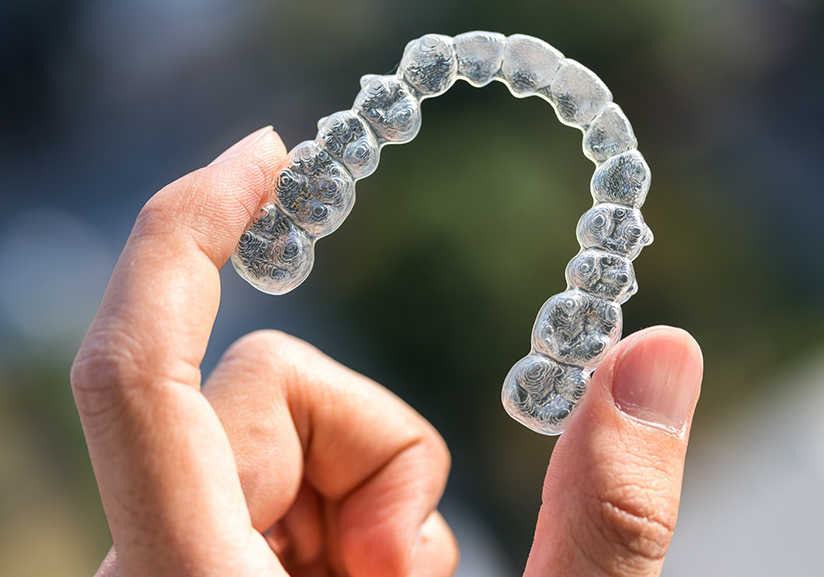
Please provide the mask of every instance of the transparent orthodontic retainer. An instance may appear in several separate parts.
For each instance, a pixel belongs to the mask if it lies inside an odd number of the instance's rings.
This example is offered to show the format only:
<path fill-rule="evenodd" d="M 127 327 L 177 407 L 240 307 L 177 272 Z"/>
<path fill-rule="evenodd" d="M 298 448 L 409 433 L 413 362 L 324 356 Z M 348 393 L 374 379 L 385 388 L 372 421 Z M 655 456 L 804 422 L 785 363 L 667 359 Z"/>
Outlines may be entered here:
<path fill-rule="evenodd" d="M 654 239 L 639 210 L 649 190 L 651 173 L 638 147 L 631 125 L 603 82 L 591 71 L 546 43 L 534 37 L 477 31 L 450 37 L 431 33 L 408 43 L 396 74 L 387 76 L 365 75 L 352 108 L 320 119 L 315 140 L 302 142 L 291 150 L 260 215 L 243 234 L 231 259 L 239 274 L 259 290 L 272 294 L 285 294 L 304 281 L 313 267 L 315 242 L 340 227 L 355 201 L 355 182 L 375 172 L 383 145 L 410 142 L 418 133 L 421 121 L 420 101 L 443 94 L 460 78 L 479 88 L 495 80 L 505 83 L 515 97 L 539 96 L 553 105 L 560 122 L 583 130 L 583 153 L 597 165 L 590 184 L 595 205 L 582 216 L 576 228 L 581 250 L 566 267 L 567 290 L 550 298 L 540 309 L 532 333 L 530 353 L 514 365 L 505 378 L 501 402 L 513 418 L 541 434 L 560 435 L 586 390 L 593 370 L 620 338 L 622 327 L 621 304 L 638 290 L 632 260 Z"/>

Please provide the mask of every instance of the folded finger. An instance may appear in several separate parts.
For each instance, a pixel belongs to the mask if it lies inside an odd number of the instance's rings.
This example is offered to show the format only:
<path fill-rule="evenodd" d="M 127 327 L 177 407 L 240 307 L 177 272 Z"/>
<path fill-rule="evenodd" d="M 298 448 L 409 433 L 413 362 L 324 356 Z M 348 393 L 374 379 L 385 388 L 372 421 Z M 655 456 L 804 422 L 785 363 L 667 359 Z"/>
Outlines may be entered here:
<path fill-rule="evenodd" d="M 301 462 L 306 480 L 324 501 L 335 505 L 332 511 L 323 511 L 325 545 L 336 568 L 354 577 L 407 577 L 411 564 L 412 552 L 424 522 L 436 506 L 445 485 L 449 467 L 449 455 L 439 435 L 422 417 L 390 392 L 370 380 L 342 366 L 301 341 L 273 331 L 262 331 L 245 337 L 230 348 L 203 388 L 229 435 L 254 526 L 263 532 L 284 517 L 300 491 L 301 479 Z"/>
<path fill-rule="evenodd" d="M 320 497 L 308 482 L 304 482 L 289 509 L 276 523 L 265 532 L 264 536 L 291 576 L 294 569 L 311 565 L 322 558 L 326 538 L 324 505 Z"/>
<path fill-rule="evenodd" d="M 428 517 L 421 530 L 417 545 L 414 552 L 411 569 L 409 577 L 450 577 L 455 571 L 458 565 L 459 555 L 457 544 L 453 535 L 445 520 L 438 512 L 434 511 Z"/>

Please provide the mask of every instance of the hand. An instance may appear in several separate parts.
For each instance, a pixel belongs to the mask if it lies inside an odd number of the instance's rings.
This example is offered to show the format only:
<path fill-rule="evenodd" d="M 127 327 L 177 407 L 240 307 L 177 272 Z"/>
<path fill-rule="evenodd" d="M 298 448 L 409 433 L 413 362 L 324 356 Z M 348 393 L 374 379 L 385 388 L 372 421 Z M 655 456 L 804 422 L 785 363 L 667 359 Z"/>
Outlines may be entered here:
<path fill-rule="evenodd" d="M 218 272 L 262 200 L 286 151 L 273 131 L 265 128 L 239 142 L 210 165 L 164 188 L 142 210 L 72 371 L 72 384 L 115 546 L 97 574 L 101 576 L 263 575 L 381 577 L 451 575 L 458 557 L 452 534 L 435 508 L 445 482 L 450 459 L 441 439 L 421 417 L 383 388 L 331 361 L 307 345 L 277 332 L 252 333 L 231 347 L 200 391 L 200 367 L 219 300 Z M 595 374 L 589 395 L 554 451 L 526 577 L 561 575 L 658 575 L 675 520 L 688 429 L 700 385 L 701 353 L 688 334 L 660 327 L 631 336 L 617 346 Z"/>
<path fill-rule="evenodd" d="M 677 517 L 683 470 L 690 425 L 700 390 L 703 366 L 700 348 L 686 332 L 668 327 L 654 327 L 629 336 L 618 344 L 596 370 L 588 393 L 568 427 L 554 448 L 543 491 L 543 501 L 525 577 L 575 576 L 648 577 L 660 575 Z"/>
<path fill-rule="evenodd" d="M 219 304 L 219 271 L 259 206 L 286 151 L 270 127 L 247 137 L 209 166 L 180 179 L 154 196 L 142 211 L 118 263 L 97 314 L 72 369 L 72 385 L 115 546 L 97 574 L 101 576 L 277 576 L 316 577 L 347 574 L 356 577 L 448 576 L 457 563 L 457 548 L 448 527 L 435 509 L 446 481 L 450 458 L 442 440 L 428 423 L 387 390 L 337 364 L 305 344 L 276 332 L 260 332 L 247 336 L 230 348 L 200 391 L 200 365 Z"/>

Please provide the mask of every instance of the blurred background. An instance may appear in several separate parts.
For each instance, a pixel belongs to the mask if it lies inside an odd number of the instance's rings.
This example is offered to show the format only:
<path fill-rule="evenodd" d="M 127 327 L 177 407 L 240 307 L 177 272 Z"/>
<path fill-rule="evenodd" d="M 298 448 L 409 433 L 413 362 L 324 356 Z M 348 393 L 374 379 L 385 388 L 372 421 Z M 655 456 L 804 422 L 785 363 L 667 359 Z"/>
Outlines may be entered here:
<path fill-rule="evenodd" d="M 0 0 L 0 576 L 90 576 L 111 544 L 69 387 L 69 367 L 140 207 L 161 186 L 207 163 L 235 141 L 263 125 L 273 124 L 289 148 L 315 135 L 318 118 L 351 107 L 361 74 L 393 72 L 407 41 L 432 31 L 452 35 L 475 29 L 536 35 L 597 72 L 631 120 L 653 174 L 653 186 L 643 212 L 657 239 L 635 263 L 641 293 L 624 306 L 625 334 L 656 323 L 681 326 L 692 332 L 705 350 L 706 374 L 688 458 L 681 515 L 664 576 L 812 574 L 820 570 L 820 538 L 824 531 L 824 259 L 819 245 L 824 204 L 824 10 L 821 0 L 559 0 L 552 2 L 468 0 L 233 0 Z M 591 203 L 587 187 L 594 166 L 581 153 L 581 133 L 559 123 L 548 104 L 537 98 L 517 100 L 498 82 L 479 91 L 459 82 L 447 95 L 424 102 L 422 131 L 410 145 L 384 148 L 379 172 L 358 184 L 358 203 L 342 229 L 319 245 L 314 273 L 300 289 L 281 298 L 262 295 L 224 268 L 222 304 L 203 369 L 207 373 L 230 342 L 256 328 L 278 328 L 295 334 L 395 391 L 435 424 L 452 448 L 454 467 L 443 505 L 463 548 L 462 576 L 520 576 L 528 553 L 553 440 L 531 433 L 508 418 L 499 404 L 500 385 L 511 364 L 528 352 L 531 325 L 543 301 L 564 288 L 563 267 L 576 252 L 575 222 Z"/>

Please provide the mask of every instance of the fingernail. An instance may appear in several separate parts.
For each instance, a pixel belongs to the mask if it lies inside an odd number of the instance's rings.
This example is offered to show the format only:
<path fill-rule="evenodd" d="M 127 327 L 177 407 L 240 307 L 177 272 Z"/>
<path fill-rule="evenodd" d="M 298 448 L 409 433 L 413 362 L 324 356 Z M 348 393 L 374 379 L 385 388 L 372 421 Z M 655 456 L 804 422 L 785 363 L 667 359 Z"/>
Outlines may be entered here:
<path fill-rule="evenodd" d="M 703 364 L 700 349 L 695 341 L 687 333 L 668 328 L 660 328 L 648 331 L 640 336 L 623 351 L 618 361 L 613 386 L 613 395 L 616 406 L 624 413 L 643 421 L 677 431 L 683 431 L 700 391 Z"/>
<path fill-rule="evenodd" d="M 273 126 L 267 126 L 256 131 L 250 134 L 231 146 L 210 163 L 210 166 L 227 160 L 239 154 L 247 147 L 261 139 L 266 133 L 273 130 Z"/>

